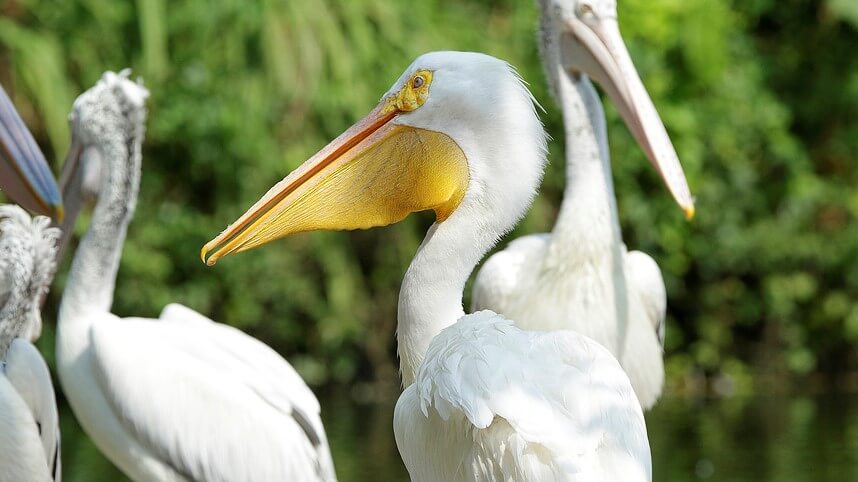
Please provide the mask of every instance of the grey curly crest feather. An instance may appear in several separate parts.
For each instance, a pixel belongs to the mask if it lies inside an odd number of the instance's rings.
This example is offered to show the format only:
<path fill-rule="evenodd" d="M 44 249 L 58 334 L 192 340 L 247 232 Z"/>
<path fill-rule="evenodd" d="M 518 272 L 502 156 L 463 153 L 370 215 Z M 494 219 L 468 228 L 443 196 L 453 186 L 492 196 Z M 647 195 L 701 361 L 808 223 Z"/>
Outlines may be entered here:
<path fill-rule="evenodd" d="M 0 282 L 0 355 L 4 354 L 14 338 L 21 337 L 32 341 L 38 338 L 41 333 L 41 318 L 39 308 L 40 300 L 49 287 L 54 275 L 56 263 L 56 244 L 60 234 L 60 229 L 50 226 L 50 219 L 43 216 L 30 217 L 23 209 L 15 205 L 1 205 L 0 210 Z"/>

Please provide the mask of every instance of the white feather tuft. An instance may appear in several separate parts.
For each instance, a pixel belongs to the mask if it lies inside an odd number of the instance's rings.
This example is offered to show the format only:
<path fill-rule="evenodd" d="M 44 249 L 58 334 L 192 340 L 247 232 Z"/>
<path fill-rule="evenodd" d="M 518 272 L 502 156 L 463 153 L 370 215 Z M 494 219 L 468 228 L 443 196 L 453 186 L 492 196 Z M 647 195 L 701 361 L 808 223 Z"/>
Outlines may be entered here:
<path fill-rule="evenodd" d="M 110 88 L 119 87 L 122 91 L 129 102 L 137 107 L 144 107 L 145 101 L 150 95 L 149 91 L 143 86 L 142 79 L 138 78 L 136 82 L 130 80 L 131 70 L 129 67 L 120 71 L 118 74 L 111 71 L 108 71 L 103 74 L 99 84 L 103 85 Z"/>
<path fill-rule="evenodd" d="M 0 264 L 12 278 L 12 294 L 4 306 L 0 307 L 0 331 L 3 335 L 0 347 L 4 352 L 11 339 L 19 336 L 34 341 L 41 335 L 41 318 L 39 314 L 39 302 L 47 291 L 55 273 L 56 261 L 56 244 L 60 234 L 60 229 L 50 226 L 50 220 L 43 216 L 30 217 L 23 209 L 16 205 L 2 205 L 0 210 Z"/>

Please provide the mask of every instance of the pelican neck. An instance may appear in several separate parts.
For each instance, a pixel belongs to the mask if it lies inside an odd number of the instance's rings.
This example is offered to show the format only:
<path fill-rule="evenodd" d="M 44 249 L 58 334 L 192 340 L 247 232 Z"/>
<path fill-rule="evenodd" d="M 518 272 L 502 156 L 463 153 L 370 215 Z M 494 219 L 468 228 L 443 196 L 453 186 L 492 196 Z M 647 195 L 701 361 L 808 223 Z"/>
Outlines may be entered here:
<path fill-rule="evenodd" d="M 122 140 L 121 136 L 114 136 L 87 148 L 99 150 L 102 170 L 108 174 L 102 178 L 97 203 L 88 229 L 75 252 L 60 308 L 59 323 L 91 310 L 108 313 L 111 309 L 116 278 L 128 225 L 134 213 L 140 180 L 142 133 Z"/>
<path fill-rule="evenodd" d="M 590 80 L 582 74 L 574 77 L 564 74 L 558 77 L 558 97 L 562 107 L 566 140 L 566 184 L 563 199 L 553 231 L 548 256 L 561 258 L 567 264 L 585 261 L 612 251 L 621 243 L 619 223 L 608 148 L 604 113 L 599 96 Z"/>

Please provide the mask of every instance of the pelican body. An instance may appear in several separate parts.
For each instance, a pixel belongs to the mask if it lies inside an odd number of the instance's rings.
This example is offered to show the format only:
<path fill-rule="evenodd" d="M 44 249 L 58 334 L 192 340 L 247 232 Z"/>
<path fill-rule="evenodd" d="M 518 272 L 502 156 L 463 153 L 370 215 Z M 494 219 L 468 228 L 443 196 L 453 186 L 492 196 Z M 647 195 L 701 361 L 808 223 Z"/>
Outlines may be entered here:
<path fill-rule="evenodd" d="M 0 361 L 0 463 L 0 482 L 34 481 L 59 481 L 61 477 L 59 424 L 57 407 L 50 374 L 47 365 L 31 341 L 36 339 L 41 329 L 40 300 L 53 278 L 55 259 L 55 244 L 59 236 L 59 229 L 49 227 L 50 219 L 40 216 L 33 220 L 21 207 L 3 204 L 0 208 Z"/>
<path fill-rule="evenodd" d="M 312 230 L 363 229 L 395 223 L 412 212 L 432 209 L 437 216 L 404 276 L 399 299 L 397 337 L 404 391 L 395 408 L 394 427 L 398 449 L 413 481 L 651 481 L 651 460 L 643 413 L 626 374 L 608 350 L 592 340 L 570 330 L 551 332 L 524 331 L 503 316 L 487 311 L 466 315 L 461 301 L 465 283 L 473 269 L 494 244 L 519 221 L 535 195 L 546 162 L 546 134 L 536 113 L 534 98 L 511 66 L 501 60 L 478 53 L 434 52 L 418 57 L 392 86 L 375 109 L 281 181 L 226 230 L 203 247 L 201 254 L 207 264 L 284 236 Z"/>
<path fill-rule="evenodd" d="M 81 193 L 81 183 L 98 186 L 97 201 L 88 231 L 77 247 L 60 307 L 57 338 L 58 371 L 69 402 L 79 422 L 100 450 L 128 476 L 137 481 L 332 481 L 336 478 L 316 398 L 292 367 L 268 346 L 229 326 L 219 324 L 180 304 L 167 305 L 158 319 L 120 318 L 110 312 L 122 246 L 138 194 L 147 90 L 127 78 L 127 71 L 118 75 L 108 71 L 96 85 L 77 99 L 71 116 L 74 142 L 64 168 L 65 190 Z"/>
<path fill-rule="evenodd" d="M 603 85 L 632 131 L 688 215 L 693 215 L 693 205 L 682 170 L 665 130 L 632 65 L 617 26 L 614 0 L 541 0 L 541 52 L 552 92 L 564 111 L 567 162 L 567 184 L 557 220 L 552 232 L 521 237 L 487 260 L 476 277 L 472 299 L 474 310 L 492 309 L 513 318 L 521 327 L 533 330 L 571 329 L 590 337 L 612 351 L 628 374 L 643 409 L 651 408 L 660 395 L 664 379 L 662 356 L 665 330 L 666 291 L 659 267 L 651 257 L 639 251 L 628 251 L 622 239 L 612 181 L 603 107 L 587 73 Z"/>
<path fill-rule="evenodd" d="M 61 481 L 60 440 L 58 413 L 50 373 L 40 353 L 32 344 L 41 334 L 40 299 L 47 290 L 54 275 L 56 242 L 59 233 L 57 229 L 48 227 L 50 219 L 40 216 L 32 219 L 22 208 L 14 205 L 1 205 L 0 210 L 0 482 L 41 481 Z M 4 91 L 0 86 L 0 189 L 14 201 L 37 212 L 61 218 L 63 210 L 58 187 L 41 151 Z"/>

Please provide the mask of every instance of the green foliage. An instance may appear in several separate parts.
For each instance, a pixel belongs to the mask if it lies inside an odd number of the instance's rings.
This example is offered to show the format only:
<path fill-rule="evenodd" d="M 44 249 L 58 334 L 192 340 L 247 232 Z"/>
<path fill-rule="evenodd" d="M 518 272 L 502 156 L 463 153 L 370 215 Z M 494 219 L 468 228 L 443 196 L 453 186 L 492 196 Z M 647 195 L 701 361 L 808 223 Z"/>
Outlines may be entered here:
<path fill-rule="evenodd" d="M 397 226 L 366 232 L 304 234 L 205 268 L 198 260 L 199 248 L 294 167 L 366 112 L 416 55 L 433 49 L 478 50 L 504 58 L 517 66 L 548 113 L 543 117 L 552 134 L 551 163 L 540 198 L 513 236 L 550 229 L 564 188 L 563 141 L 559 112 L 548 97 L 535 41 L 536 10 L 533 2 L 429 0 L 408 3 L 379 0 L 330 1 L 140 0 L 136 2 L 12 0 L 0 3 L 0 76 L 41 141 L 59 159 L 69 141 L 65 119 L 74 95 L 93 84 L 105 69 L 134 68 L 152 92 L 140 202 L 126 245 L 115 300 L 116 313 L 155 316 L 167 302 L 178 301 L 257 336 L 288 357 L 312 383 L 395 378 L 393 348 L 398 284 L 431 218 L 417 215 Z M 687 224 L 611 106 L 607 107 L 618 198 L 627 245 L 653 254 L 662 268 L 669 290 L 668 366 L 674 382 L 695 372 L 724 373 L 745 383 L 752 371 L 804 373 L 855 367 L 858 338 L 858 196 L 852 154 L 858 150 L 855 10 L 848 1 L 623 0 L 619 17 L 631 54 L 671 134 L 698 201 L 698 218 Z M 55 290 L 45 318 L 51 319 L 60 290 Z"/>

